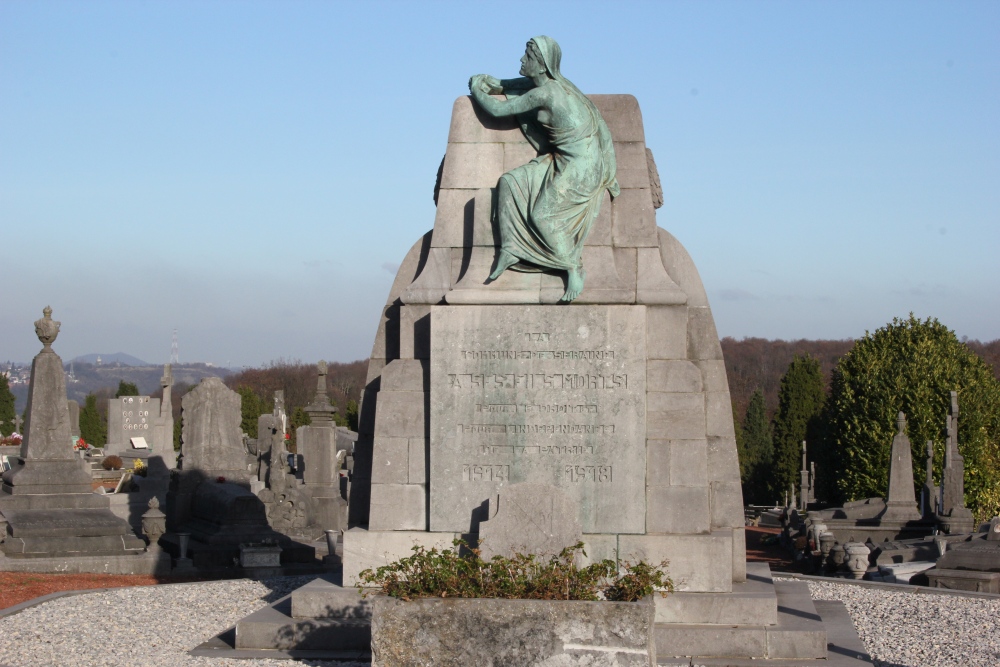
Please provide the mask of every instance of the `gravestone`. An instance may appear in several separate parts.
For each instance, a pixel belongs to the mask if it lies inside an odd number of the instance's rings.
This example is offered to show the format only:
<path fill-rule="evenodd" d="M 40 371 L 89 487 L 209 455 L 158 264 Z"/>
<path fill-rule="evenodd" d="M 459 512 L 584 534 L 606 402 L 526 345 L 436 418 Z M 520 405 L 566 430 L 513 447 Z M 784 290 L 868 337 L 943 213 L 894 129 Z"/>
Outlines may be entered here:
<path fill-rule="evenodd" d="M 129 456 L 159 452 L 166 444 L 159 441 L 160 433 L 156 427 L 161 411 L 160 399 L 147 396 L 121 396 L 123 397 L 108 399 L 107 452 Z M 140 449 L 148 450 L 140 453 Z"/>
<path fill-rule="evenodd" d="M 20 454 L 12 469 L 3 474 L 3 491 L 0 495 L 0 509 L 7 523 L 2 549 L 6 556 L 13 558 L 36 558 L 80 555 L 113 556 L 142 554 L 146 544 L 134 534 L 129 524 L 111 512 L 108 497 L 92 493 L 89 465 L 74 454 L 70 433 L 70 417 L 62 362 L 51 346 L 59 333 L 60 323 L 51 319 L 51 308 L 45 307 L 43 318 L 35 322 L 35 331 L 44 348 L 33 360 L 27 407 L 28 417 Z"/>
<path fill-rule="evenodd" d="M 190 556 L 197 567 L 230 566 L 239 556 L 240 544 L 281 537 L 268 526 L 264 505 L 250 489 L 251 473 L 242 439 L 240 395 L 225 386 L 220 378 L 206 378 L 182 398 L 182 452 L 180 469 L 171 471 L 170 488 L 167 495 L 167 527 L 170 533 L 162 540 L 176 557 L 180 552 L 178 533 L 190 533 Z"/>
<path fill-rule="evenodd" d="M 882 521 L 890 520 L 905 521 L 918 521 L 923 517 L 918 508 L 914 492 L 911 445 L 906 433 L 906 421 L 903 413 L 899 412 L 897 422 L 897 433 L 892 440 L 888 491 L 886 499 L 886 510 L 880 517 Z"/>
<path fill-rule="evenodd" d="M 70 399 L 67 403 L 70 425 L 70 437 L 75 442 L 80 436 L 79 418 L 80 408 L 79 404 L 77 401 Z"/>
<path fill-rule="evenodd" d="M 964 459 L 959 452 L 958 433 L 958 425 L 959 409 L 957 392 L 951 391 L 950 412 L 946 419 L 946 442 L 945 459 L 941 485 L 939 522 L 944 532 L 958 534 L 972 531 L 974 526 L 972 511 L 965 507 L 964 494 Z"/>
<path fill-rule="evenodd" d="M 338 457 L 337 428 L 333 420 L 336 408 L 329 403 L 326 391 L 327 365 L 321 361 L 318 365 L 317 391 L 312 403 L 305 408 L 311 419 L 311 425 L 299 427 L 296 433 L 297 448 L 302 457 L 304 468 L 302 473 L 303 489 L 311 499 L 312 514 L 310 524 L 321 530 L 344 530 L 347 526 L 347 502 L 341 495 L 339 471 L 342 457 Z"/>

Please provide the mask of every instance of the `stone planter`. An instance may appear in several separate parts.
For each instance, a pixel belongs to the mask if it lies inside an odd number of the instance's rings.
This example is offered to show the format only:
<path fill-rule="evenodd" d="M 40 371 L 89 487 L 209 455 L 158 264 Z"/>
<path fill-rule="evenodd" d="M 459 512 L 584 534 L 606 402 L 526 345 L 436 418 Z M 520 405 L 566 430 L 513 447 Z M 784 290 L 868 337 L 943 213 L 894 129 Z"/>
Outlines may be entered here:
<path fill-rule="evenodd" d="M 656 667 L 653 627 L 655 608 L 652 598 L 632 603 L 610 602 L 430 598 L 407 601 L 376 594 L 372 599 L 372 667 L 397 667 L 412 665 L 427 667 L 463 667 L 493 664 L 529 666 L 543 664 L 633 667 Z"/>

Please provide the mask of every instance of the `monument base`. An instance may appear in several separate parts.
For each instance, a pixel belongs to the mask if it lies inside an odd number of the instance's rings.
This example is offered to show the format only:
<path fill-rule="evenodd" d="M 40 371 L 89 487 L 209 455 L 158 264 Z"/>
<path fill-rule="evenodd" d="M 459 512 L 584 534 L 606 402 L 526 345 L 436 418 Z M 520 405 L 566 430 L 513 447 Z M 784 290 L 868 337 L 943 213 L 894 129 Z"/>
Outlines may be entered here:
<path fill-rule="evenodd" d="M 113 514 L 109 508 L 99 509 L 43 509 L 5 510 L 4 515 L 7 521 L 7 534 L 1 548 L 8 558 L 60 557 L 86 555 L 98 556 L 132 554 L 139 554 L 145 551 L 145 542 L 133 533 L 128 523 Z"/>

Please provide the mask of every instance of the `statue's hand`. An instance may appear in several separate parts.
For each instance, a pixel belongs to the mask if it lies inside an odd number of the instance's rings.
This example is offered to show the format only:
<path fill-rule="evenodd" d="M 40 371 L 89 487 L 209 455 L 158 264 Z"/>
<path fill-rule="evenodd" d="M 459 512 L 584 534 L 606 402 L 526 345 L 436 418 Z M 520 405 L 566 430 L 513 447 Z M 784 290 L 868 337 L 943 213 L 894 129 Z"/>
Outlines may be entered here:
<path fill-rule="evenodd" d="M 488 75 L 482 75 L 482 78 L 485 89 L 489 94 L 500 94 L 502 91 L 502 83 L 498 78 Z"/>
<path fill-rule="evenodd" d="M 498 94 L 502 89 L 500 80 L 485 74 L 477 74 L 470 78 L 469 83 L 470 92 L 480 92 L 486 94 Z"/>

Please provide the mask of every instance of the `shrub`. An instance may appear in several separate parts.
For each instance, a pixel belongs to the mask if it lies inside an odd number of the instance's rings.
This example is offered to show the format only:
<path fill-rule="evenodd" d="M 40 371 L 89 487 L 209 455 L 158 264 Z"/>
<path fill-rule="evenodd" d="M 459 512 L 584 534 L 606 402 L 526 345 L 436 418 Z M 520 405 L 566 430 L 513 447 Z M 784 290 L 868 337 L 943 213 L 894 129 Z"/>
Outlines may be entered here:
<path fill-rule="evenodd" d="M 664 596 L 673 590 L 673 584 L 666 574 L 666 560 L 655 566 L 641 561 L 635 564 L 624 562 L 621 570 L 615 561 L 606 559 L 581 568 L 575 564 L 577 551 L 585 556 L 582 542 L 566 548 L 546 562 L 535 556 L 516 553 L 511 557 L 495 556 L 488 561 L 482 560 L 479 549 L 472 549 L 463 540 L 454 540 L 454 549 L 427 549 L 418 545 L 412 548 L 413 554 L 375 570 L 367 569 L 360 573 L 358 587 L 366 595 L 372 592 L 365 587 L 373 587 L 390 596 L 405 600 L 430 597 L 566 600 L 582 600 L 637 601 L 659 589 Z"/>
<path fill-rule="evenodd" d="M 122 468 L 123 462 L 119 456 L 113 455 L 103 458 L 101 465 L 106 470 L 118 470 Z"/>

